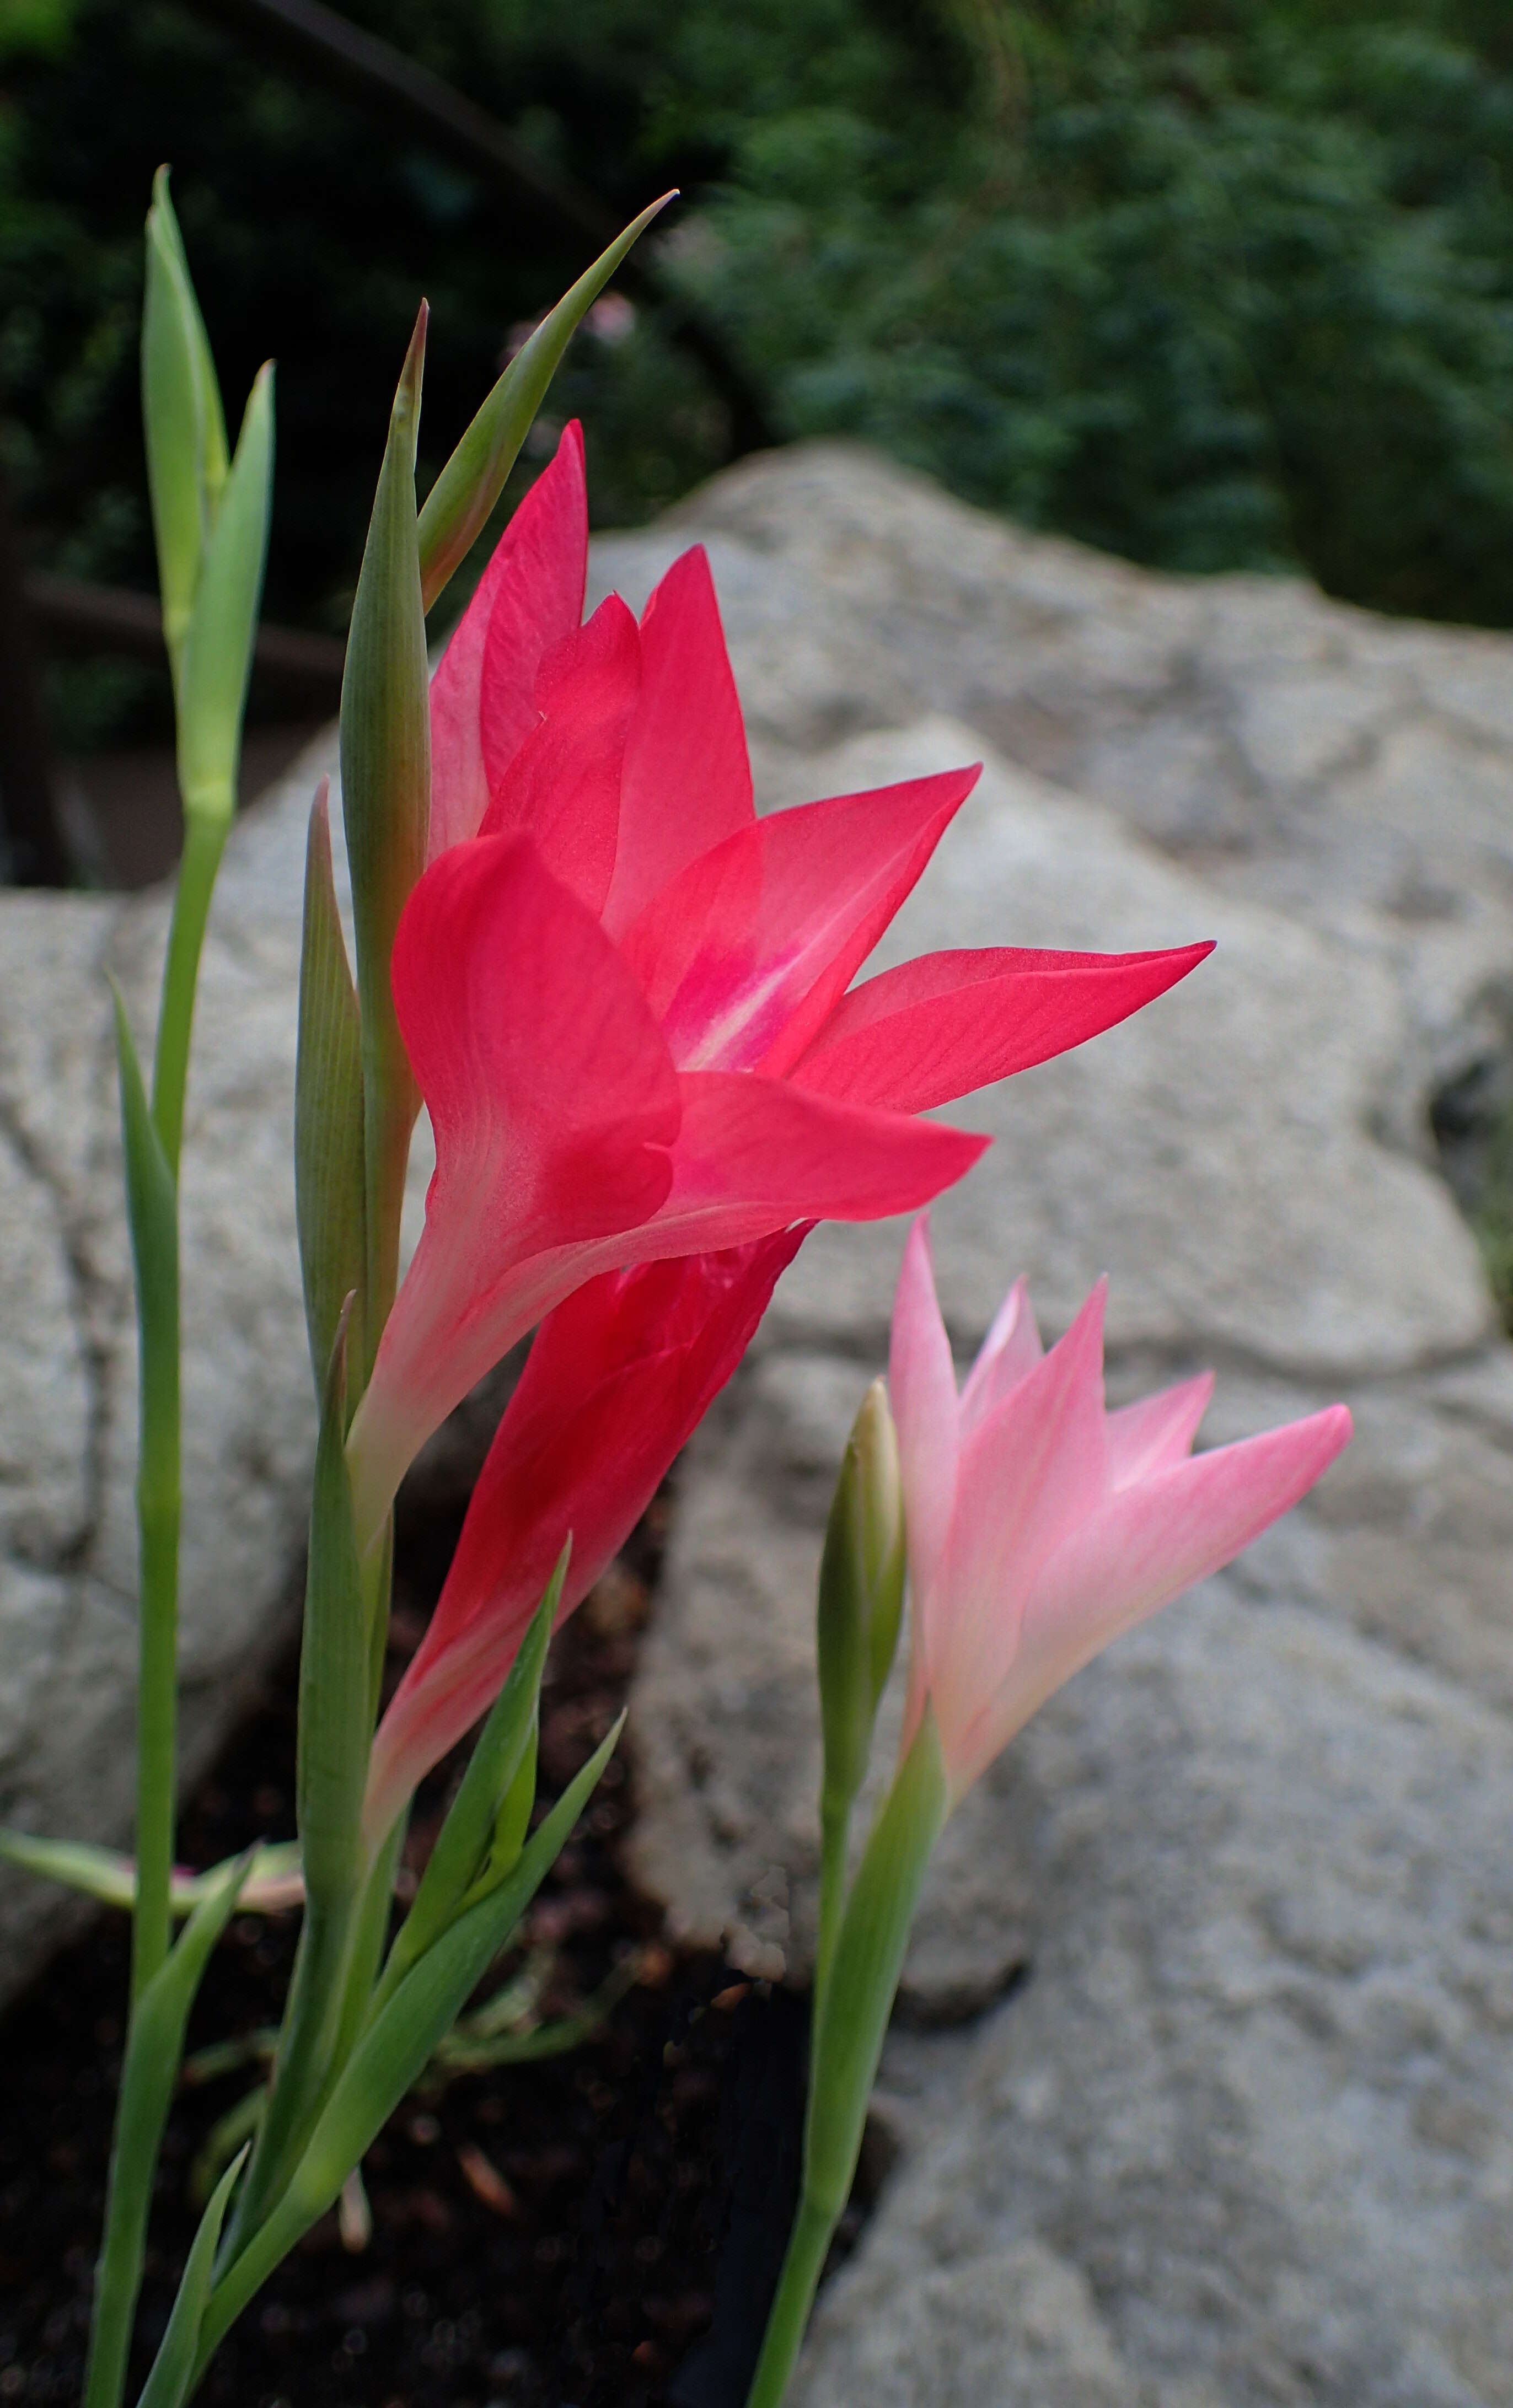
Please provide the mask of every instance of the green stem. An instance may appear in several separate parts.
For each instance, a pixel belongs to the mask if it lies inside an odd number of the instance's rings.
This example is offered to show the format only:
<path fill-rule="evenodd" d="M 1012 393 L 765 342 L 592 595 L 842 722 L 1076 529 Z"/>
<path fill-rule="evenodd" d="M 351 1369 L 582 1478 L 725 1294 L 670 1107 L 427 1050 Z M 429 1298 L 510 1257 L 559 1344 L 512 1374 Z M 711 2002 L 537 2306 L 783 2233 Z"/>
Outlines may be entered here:
<path fill-rule="evenodd" d="M 357 1897 L 349 1903 L 336 1929 L 327 1918 L 310 1910 L 301 1938 L 267 2108 L 222 2257 L 227 2269 L 252 2248 L 263 2225 L 279 2214 L 279 2203 L 315 2123 L 371 2016 L 375 1979 L 388 1925 L 395 1870 L 408 1818 L 402 1817 L 386 1842 Z"/>
<path fill-rule="evenodd" d="M 332 1913 L 309 1903 L 301 1931 L 267 2105 L 223 2250 L 224 2264 L 236 2260 L 271 2213 L 287 2184 L 338 2071 L 337 2050 L 349 1972 L 354 1901 L 348 1901 L 344 1912 Z"/>
<path fill-rule="evenodd" d="M 801 2200 L 787 2247 L 753 2385 L 747 2400 L 747 2408 L 780 2408 L 796 2363 L 840 2211 L 807 2196 Z"/>
<path fill-rule="evenodd" d="M 389 1933 L 396 1870 L 408 1828 L 409 1810 L 400 1815 L 377 1854 L 361 1899 L 338 2042 L 339 2062 L 344 2066 L 363 2034 L 386 2001 L 393 1986 L 380 1981 L 380 1968 Z"/>
<path fill-rule="evenodd" d="M 819 1913 L 813 2000 L 813 2020 L 817 2025 L 844 1907 L 851 1799 L 835 1801 L 822 1798 Z"/>
<path fill-rule="evenodd" d="M 173 1415 L 144 1415 L 138 1496 L 141 1611 L 137 1737 L 137 1891 L 134 1905 L 131 1992 L 134 2004 L 166 1957 L 171 1941 L 171 1882 L 176 1838 L 178 1562 L 180 1518 L 177 1350 L 175 1345 Z"/>
<path fill-rule="evenodd" d="M 229 810 L 186 813 L 184 840 L 166 957 L 154 1064 L 152 1096 L 153 1116 L 169 1166 L 177 1179 L 181 1145 L 189 1058 L 200 955 L 215 880 L 231 818 Z"/>
<path fill-rule="evenodd" d="M 132 1997 L 135 2001 L 166 1957 L 171 1939 L 170 1888 L 175 1840 L 177 1770 L 177 1667 L 181 1449 L 177 1260 L 179 1238 L 176 1213 L 172 1231 L 174 1313 L 144 1318 L 140 1335 L 143 1357 L 142 1411 L 137 1486 L 140 1582 L 136 1827 L 137 1883 L 133 1928 Z M 224 840 L 224 823 L 187 816 L 184 847 L 172 913 L 160 1006 L 153 1079 L 153 1120 L 170 1173 L 177 1182 L 197 973 L 211 895 Z"/>
<path fill-rule="evenodd" d="M 875 1820 L 815 1995 L 800 2201 L 746 2408 L 780 2408 L 797 2358 L 831 2236 L 850 2193 L 862 2142 L 867 2108 L 900 1979 L 920 1885 L 951 1804 L 933 1713 L 928 1710 Z"/>

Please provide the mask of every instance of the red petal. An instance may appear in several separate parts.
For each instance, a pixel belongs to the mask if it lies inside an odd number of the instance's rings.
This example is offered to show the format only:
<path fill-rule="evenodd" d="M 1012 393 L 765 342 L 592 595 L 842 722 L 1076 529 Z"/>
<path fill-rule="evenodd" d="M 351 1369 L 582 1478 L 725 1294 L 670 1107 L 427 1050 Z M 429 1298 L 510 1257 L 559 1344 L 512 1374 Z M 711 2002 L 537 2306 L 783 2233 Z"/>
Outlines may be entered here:
<path fill-rule="evenodd" d="M 640 917 L 622 943 L 681 1068 L 761 1070 L 779 1075 L 814 1035 L 918 878 L 944 831 L 977 779 L 970 768 L 860 795 L 838 797 L 771 815 L 713 849 L 688 867 Z"/>
<path fill-rule="evenodd" d="M 619 849 L 603 920 L 618 935 L 689 862 L 754 821 L 752 782 L 743 725 L 706 554 L 700 545 L 678 559 L 651 595 L 641 624 L 642 692 L 625 753 Z"/>
<path fill-rule="evenodd" d="M 419 1444 L 543 1309 L 522 1298 L 519 1265 L 633 1229 L 655 1214 L 671 1184 L 668 1149 L 680 1125 L 679 1091 L 664 1045 L 634 983 L 591 913 L 545 871 L 527 841 L 483 837 L 445 853 L 418 882 L 401 918 L 392 962 L 396 1010 L 435 1133 L 437 1159 L 422 1237 L 384 1333 L 372 1382 L 354 1423 L 351 1446 L 365 1543 Z M 556 1297 L 578 1283 L 568 1269 L 558 1279 Z"/>
<path fill-rule="evenodd" d="M 927 1110 L 1046 1060 L 1117 1024 L 1174 985 L 1214 949 L 1206 942 L 1164 951 L 1109 956 L 1015 949 L 935 953 L 883 973 L 844 996 L 789 1075 L 807 1091 L 901 1111 Z"/>
<path fill-rule="evenodd" d="M 661 1263 L 593 1280 L 543 1322 L 478 1482 L 439 1602 L 376 1738 L 366 1817 L 371 1838 L 380 1839 L 420 1778 L 466 1731 L 497 1694 L 568 1534 L 574 1543 L 561 1606 L 564 1615 L 580 1602 L 641 1516 L 670 1465 L 741 1359 L 781 1273 L 806 1232 L 799 1227 L 751 1247 Z"/>
<path fill-rule="evenodd" d="M 586 572 L 587 523 L 586 486 L 581 427 L 573 421 L 566 430 L 553 465 L 551 487 L 544 476 L 531 493 L 542 496 L 540 509 L 521 535 L 522 572 L 503 585 L 490 620 L 483 664 L 480 721 L 483 753 L 491 795 L 536 720 L 535 678 L 543 654 L 580 624 Z"/>
<path fill-rule="evenodd" d="M 549 870 L 598 916 L 601 910 L 615 863 L 623 753 L 641 688 L 640 637 L 632 615 L 617 596 L 610 596 L 584 626 L 559 643 L 542 661 L 535 688 L 539 717 L 499 781 L 481 827 L 482 835 L 527 835 Z"/>
<path fill-rule="evenodd" d="M 636 1240 L 640 1255 L 744 1244 L 796 1219 L 871 1220 L 915 1210 L 969 1170 L 990 1140 L 930 1122 L 832 1103 L 800 1093 L 785 1082 L 745 1073 L 687 1073 L 679 1080 L 684 1116 L 673 1155 L 674 1182 L 665 1206 Z"/>
<path fill-rule="evenodd" d="M 533 688 L 541 653 L 575 629 L 581 621 L 586 565 L 587 516 L 582 431 L 575 421 L 566 429 L 555 457 L 519 505 L 447 647 L 431 684 L 433 776 L 429 858 L 477 832 L 495 782 L 537 719 Z"/>

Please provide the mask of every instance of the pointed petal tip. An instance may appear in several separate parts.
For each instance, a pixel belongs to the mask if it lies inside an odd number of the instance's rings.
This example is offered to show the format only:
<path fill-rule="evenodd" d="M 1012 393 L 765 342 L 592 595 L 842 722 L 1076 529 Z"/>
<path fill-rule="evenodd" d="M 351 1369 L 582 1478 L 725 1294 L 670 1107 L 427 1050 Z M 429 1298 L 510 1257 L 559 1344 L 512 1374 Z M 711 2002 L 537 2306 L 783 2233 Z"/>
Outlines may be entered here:
<path fill-rule="evenodd" d="M 944 1326 L 936 1289 L 929 1209 L 919 1211 L 908 1231 L 896 1285 L 893 1322 L 896 1357 L 900 1349 L 922 1326 Z"/>

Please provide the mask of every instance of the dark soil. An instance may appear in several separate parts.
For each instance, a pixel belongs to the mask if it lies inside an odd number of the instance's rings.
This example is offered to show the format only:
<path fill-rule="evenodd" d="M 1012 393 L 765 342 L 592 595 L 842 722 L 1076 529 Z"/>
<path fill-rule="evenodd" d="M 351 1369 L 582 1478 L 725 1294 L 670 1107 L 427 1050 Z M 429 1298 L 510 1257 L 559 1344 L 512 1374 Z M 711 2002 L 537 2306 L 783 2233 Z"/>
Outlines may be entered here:
<path fill-rule="evenodd" d="M 633 1958 L 636 1978 L 592 2037 L 568 2055 L 468 2075 L 407 2100 L 365 2160 L 372 2237 L 361 2251 L 345 2249 L 334 2213 L 312 2230 L 223 2344 L 199 2397 L 226 2408 L 742 2408 L 794 2198 L 802 2099 L 803 2003 L 662 1939 L 659 1914 L 627 1881 L 620 1851 L 634 1811 L 633 1749 L 623 1749 L 533 1910 L 522 1943 L 552 1954 L 543 2014 L 570 2013 Z M 78 2401 L 94 2251 L 97 2244 L 127 1969 L 125 1918 L 112 1916 L 58 1961 L 7 2019 L 0 2054 L 0 2403 Z M 630 1552 L 556 1641 L 542 1698 L 541 1799 L 556 1796 L 602 1735 L 626 1695 L 658 1562 L 656 1508 Z M 209 1864 L 258 1837 L 291 1834 L 295 1670 L 291 1661 L 192 1802 L 180 1842 L 185 1860 Z M 252 2086 L 246 2066 L 180 2093 L 164 2156 L 139 2328 L 143 2373 L 196 2222 L 189 2174 L 211 2128 Z M 295 1918 L 236 1920 L 206 1979 L 190 2034 L 191 2049 L 276 2021 L 292 1956 Z M 396 1574 L 396 1667 L 416 1644 L 452 1533 L 412 1533 Z M 422 1861 L 458 1767 L 443 1767 L 418 1801 L 411 1856 Z"/>

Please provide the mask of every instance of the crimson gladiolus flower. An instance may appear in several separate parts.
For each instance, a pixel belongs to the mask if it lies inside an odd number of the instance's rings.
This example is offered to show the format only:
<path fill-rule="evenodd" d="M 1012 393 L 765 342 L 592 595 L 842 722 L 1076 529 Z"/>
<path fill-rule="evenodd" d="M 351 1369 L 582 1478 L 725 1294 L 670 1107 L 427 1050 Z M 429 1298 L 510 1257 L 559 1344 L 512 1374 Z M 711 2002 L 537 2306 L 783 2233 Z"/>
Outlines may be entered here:
<path fill-rule="evenodd" d="M 933 1710 L 952 1803 L 958 1799 L 1049 1696 L 1108 1643 L 1228 1562 L 1301 1498 L 1349 1440 L 1352 1418 L 1344 1405 L 1193 1457 L 1189 1452 L 1214 1383 L 1208 1373 L 1110 1414 L 1103 1406 L 1102 1283 L 1051 1353 L 1044 1354 L 1022 1280 L 1011 1291 L 959 1395 L 933 1282 L 927 1226 L 921 1219 L 907 1244 L 893 1320 L 888 1387 L 899 1437 L 912 1598 L 910 1684 L 902 1746 L 907 1753 L 928 1704 Z"/>
<path fill-rule="evenodd" d="M 567 1538 L 573 1541 L 558 1619 L 574 1610 L 629 1535 L 676 1455 L 744 1354 L 775 1284 L 806 1233 L 801 1226 L 740 1248 L 602 1275 L 577 1292 L 542 1322 L 480 1476 L 436 1612 L 376 1734 L 363 1816 L 370 1844 L 378 1844 L 424 1774 L 463 1736 L 501 1688 Z"/>
<path fill-rule="evenodd" d="M 424 1232 L 386 1328 L 349 1443 L 359 1542 L 369 1544 L 415 1449 L 504 1351 L 572 1290 L 606 1269 L 744 1245 L 801 1221 L 873 1218 L 915 1209 L 964 1173 L 987 1141 L 915 1116 L 1055 1054 L 1123 1018 L 1184 976 L 1208 946 L 1109 957 L 1001 950 L 934 953 L 852 988 L 851 982 L 916 881 L 978 775 L 974 767 L 756 818 L 742 720 L 704 553 L 684 554 L 655 591 L 640 621 L 613 595 L 581 627 L 587 534 L 581 437 L 574 426 L 512 522 L 433 681 L 432 856 L 401 917 L 391 966 L 396 1010 L 437 1142 Z"/>

